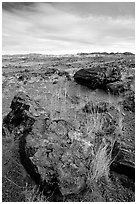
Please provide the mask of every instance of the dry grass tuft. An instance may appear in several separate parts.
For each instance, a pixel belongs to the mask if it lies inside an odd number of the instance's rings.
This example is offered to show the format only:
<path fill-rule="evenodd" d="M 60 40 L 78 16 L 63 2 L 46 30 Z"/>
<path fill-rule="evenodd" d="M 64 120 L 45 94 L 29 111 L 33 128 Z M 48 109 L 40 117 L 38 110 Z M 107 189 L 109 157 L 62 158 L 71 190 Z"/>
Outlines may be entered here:
<path fill-rule="evenodd" d="M 36 186 L 32 187 L 31 185 L 31 187 L 27 185 L 26 186 L 26 187 L 23 193 L 25 196 L 25 202 L 48 202 L 48 201 L 47 197 L 44 196 L 42 192 L 40 192 L 38 187 Z"/>
<path fill-rule="evenodd" d="M 109 178 L 109 169 L 111 162 L 111 153 L 107 154 L 108 144 L 105 144 L 105 146 L 102 142 L 92 162 L 91 167 L 91 175 L 90 175 L 92 180 L 96 181 L 97 182 L 100 178 L 105 177 L 108 182 Z"/>

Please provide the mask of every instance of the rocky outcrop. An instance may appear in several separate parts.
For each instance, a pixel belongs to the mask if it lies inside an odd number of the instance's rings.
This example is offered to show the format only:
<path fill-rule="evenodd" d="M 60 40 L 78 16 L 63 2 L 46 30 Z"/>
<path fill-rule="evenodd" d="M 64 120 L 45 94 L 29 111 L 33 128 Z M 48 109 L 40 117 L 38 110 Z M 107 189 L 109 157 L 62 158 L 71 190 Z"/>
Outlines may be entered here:
<path fill-rule="evenodd" d="M 100 88 L 102 89 L 106 89 L 106 84 L 111 83 L 117 81 L 119 81 L 121 77 L 120 70 L 118 68 L 112 67 L 110 68 L 106 66 L 107 67 L 98 67 L 100 66 L 86 69 L 82 69 L 78 71 L 74 74 L 74 78 L 76 82 L 82 85 L 84 85 L 92 89 L 92 90 Z"/>
<path fill-rule="evenodd" d="M 101 132 L 96 132 L 95 137 L 91 136 L 90 134 L 85 136 L 80 130 L 78 130 L 68 122 L 64 120 L 51 120 L 49 112 L 39 106 L 36 102 L 31 100 L 29 96 L 21 92 L 19 92 L 14 98 L 11 104 L 11 112 L 3 119 L 3 136 L 6 136 L 7 132 L 13 135 L 17 139 L 19 140 L 19 148 L 21 163 L 36 183 L 45 194 L 54 198 L 52 201 L 61 201 L 62 197 L 71 194 L 78 194 L 87 186 L 87 179 L 92 162 L 99 148 L 99 144 L 107 144 L 106 155 L 110 153 L 117 135 L 116 131 L 118 124 L 115 120 L 117 117 L 111 114 L 104 114 L 107 112 L 107 108 L 105 104 L 100 104 L 100 114 L 103 114 Z M 119 151 L 119 147 L 117 147 L 112 156 L 112 160 L 118 164 L 122 161 L 124 166 L 125 157 L 127 159 L 131 152 L 127 152 L 127 156 L 121 156 L 121 160 L 116 156 Z M 111 169 L 113 170 L 113 165 Z"/>

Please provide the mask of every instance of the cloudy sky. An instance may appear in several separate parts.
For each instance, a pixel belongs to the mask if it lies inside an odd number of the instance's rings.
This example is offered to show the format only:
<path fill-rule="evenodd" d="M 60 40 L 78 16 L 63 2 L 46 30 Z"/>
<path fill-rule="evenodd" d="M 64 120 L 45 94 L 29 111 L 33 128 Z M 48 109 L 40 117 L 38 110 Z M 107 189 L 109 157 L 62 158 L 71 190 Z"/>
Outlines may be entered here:
<path fill-rule="evenodd" d="M 86 3 L 82 2 L 78 3 L 68 2 L 70 3 L 56 3 L 58 2 L 50 3 L 21 3 L 17 2 L 13 3 L 4 1 L 2 11 L 2 40 L 3 54 L 26 53 L 60 54 L 84 52 L 122 52 L 129 51 L 135 53 L 135 3 L 122 2 L 112 3 L 113 2 L 103 3 L 98 2 L 94 3 L 92 2 Z"/>

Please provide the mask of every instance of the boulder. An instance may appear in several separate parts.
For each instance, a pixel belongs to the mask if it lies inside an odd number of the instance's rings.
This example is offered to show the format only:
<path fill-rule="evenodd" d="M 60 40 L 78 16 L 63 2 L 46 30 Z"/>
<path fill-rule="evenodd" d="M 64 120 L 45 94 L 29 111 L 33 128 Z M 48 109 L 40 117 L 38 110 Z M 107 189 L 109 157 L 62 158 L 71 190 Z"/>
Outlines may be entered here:
<path fill-rule="evenodd" d="M 102 69 L 98 67 L 98 68 L 82 69 L 78 71 L 74 74 L 74 78 L 77 83 L 83 85 L 84 85 L 94 90 L 94 89 L 101 88 L 102 85 L 105 79 L 105 75 L 106 69 Z"/>
<path fill-rule="evenodd" d="M 84 85 L 92 89 L 92 90 L 100 88 L 102 89 L 106 89 L 106 84 L 109 83 L 117 81 L 121 78 L 120 70 L 118 68 L 114 67 L 109 68 L 108 66 L 104 67 L 96 66 L 98 67 L 94 67 L 86 69 L 82 69 L 78 71 L 74 74 L 74 78 L 77 83 L 83 85 Z"/>

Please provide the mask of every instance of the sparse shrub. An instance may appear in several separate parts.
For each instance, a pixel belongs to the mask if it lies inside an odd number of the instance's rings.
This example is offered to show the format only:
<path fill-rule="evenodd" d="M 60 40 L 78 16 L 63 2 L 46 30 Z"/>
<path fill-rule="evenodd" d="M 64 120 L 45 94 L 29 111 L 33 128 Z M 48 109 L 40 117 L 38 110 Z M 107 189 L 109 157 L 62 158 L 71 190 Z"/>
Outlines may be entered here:
<path fill-rule="evenodd" d="M 95 104 L 91 103 L 90 102 L 91 107 L 87 107 L 90 109 L 86 110 L 86 116 L 85 131 L 89 138 L 90 136 L 94 147 L 94 155 L 91 160 L 90 163 L 90 169 L 88 173 L 87 185 L 91 188 L 93 188 L 98 185 L 97 183 L 103 178 L 108 185 L 109 185 L 110 180 L 109 176 L 110 172 L 110 166 L 113 161 L 112 160 L 112 152 L 116 138 L 119 132 L 119 129 L 117 133 L 116 130 L 116 126 L 110 134 L 107 134 L 106 127 L 112 127 L 112 122 L 114 119 L 112 115 L 108 121 L 107 122 L 106 117 L 110 115 L 107 112 L 114 106 L 105 106 L 105 103 L 103 104 L 99 107 L 99 103 L 96 108 Z M 118 125 L 121 130 L 122 126 L 120 118 L 116 118 L 118 119 Z M 119 112 L 119 117 L 121 117 L 120 114 Z M 105 113 L 102 113 L 102 109 L 103 111 Z"/>

